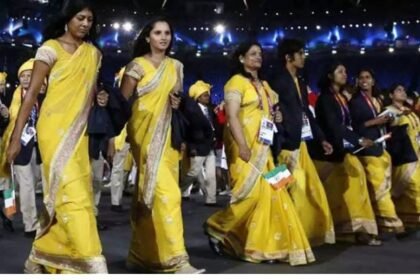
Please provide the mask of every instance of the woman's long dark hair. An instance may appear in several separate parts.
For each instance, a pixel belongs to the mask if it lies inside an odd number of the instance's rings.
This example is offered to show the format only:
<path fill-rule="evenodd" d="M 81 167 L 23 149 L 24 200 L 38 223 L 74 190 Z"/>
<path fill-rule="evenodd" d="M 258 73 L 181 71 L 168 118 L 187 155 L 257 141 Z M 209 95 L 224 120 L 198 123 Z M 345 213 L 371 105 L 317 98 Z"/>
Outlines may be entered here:
<path fill-rule="evenodd" d="M 97 19 L 96 14 L 94 10 L 94 6 L 90 0 L 69 0 L 65 1 L 59 14 L 51 20 L 44 30 L 43 37 L 44 42 L 51 39 L 55 39 L 61 36 L 65 33 L 65 26 L 76 14 L 85 9 L 89 9 L 93 15 L 93 19 L 92 26 L 87 35 L 83 39 L 84 41 L 88 41 L 97 46 L 97 29 L 96 31 L 97 23 Z"/>
<path fill-rule="evenodd" d="M 241 43 L 235 51 L 232 57 L 231 66 L 232 67 L 231 76 L 233 76 L 237 74 L 240 74 L 247 78 L 251 79 L 252 80 L 254 79 L 250 73 L 246 72 L 244 66 L 240 61 L 239 57 L 241 56 L 245 56 L 247 52 L 251 49 L 252 46 L 257 46 L 263 51 L 262 47 L 258 42 L 254 41 L 250 41 L 250 42 Z M 259 69 L 258 73 L 258 77 L 261 79 L 262 78 L 260 74 L 261 74 Z"/>
<path fill-rule="evenodd" d="M 340 66 L 344 66 L 345 68 L 344 64 L 338 61 L 333 61 L 335 62 L 330 63 L 325 69 L 318 83 L 318 86 L 321 93 L 330 93 L 331 91 L 331 86 L 333 82 L 334 73 L 336 69 Z M 342 89 L 340 89 L 341 93 Z"/>
<path fill-rule="evenodd" d="M 137 37 L 134 43 L 133 52 L 133 58 L 139 57 L 151 52 L 150 44 L 146 41 L 146 37 L 150 37 L 150 34 L 154 27 L 157 22 L 165 22 L 168 24 L 171 34 L 171 41 L 166 51 L 165 52 L 166 55 L 169 55 L 171 49 L 174 41 L 175 40 L 174 35 L 174 30 L 172 25 L 168 20 L 167 18 L 163 17 L 159 17 L 152 20 L 145 25 L 138 36 Z"/>

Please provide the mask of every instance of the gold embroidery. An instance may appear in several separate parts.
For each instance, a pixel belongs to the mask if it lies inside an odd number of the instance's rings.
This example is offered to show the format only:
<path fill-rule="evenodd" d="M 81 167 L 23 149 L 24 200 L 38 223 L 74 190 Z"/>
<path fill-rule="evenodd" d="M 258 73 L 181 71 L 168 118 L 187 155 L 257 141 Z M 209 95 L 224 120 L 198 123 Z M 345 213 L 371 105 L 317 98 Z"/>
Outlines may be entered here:
<path fill-rule="evenodd" d="M 142 79 L 143 76 L 144 78 L 145 73 L 143 67 L 134 61 L 133 61 L 128 64 L 124 73 L 124 75 L 130 76 L 138 81 Z"/>
<path fill-rule="evenodd" d="M 101 254 L 100 256 L 83 259 L 79 259 L 77 258 L 71 259 L 67 256 L 50 255 L 37 250 L 33 248 L 29 257 L 29 259 L 35 263 L 56 268 L 60 270 L 64 270 L 76 273 L 108 273 L 105 259 Z"/>
<path fill-rule="evenodd" d="M 255 185 L 256 180 L 261 176 L 259 172 L 253 168 L 249 172 L 248 177 L 244 181 L 244 185 L 236 192 L 232 194 L 230 203 L 234 203 L 239 202 L 247 197 Z M 256 155 L 251 161 L 257 169 L 261 171 L 266 163 L 268 158 L 269 146 L 256 144 L 260 146 Z"/>
<path fill-rule="evenodd" d="M 54 48 L 53 48 L 49 46 L 41 46 L 37 51 L 36 53 L 35 60 L 44 62 L 45 63 L 50 67 L 52 67 L 57 59 L 57 54 Z"/>
<path fill-rule="evenodd" d="M 238 91 L 230 91 L 225 93 L 224 98 L 225 102 L 227 103 L 231 102 L 240 103 L 242 102 L 242 96 L 240 92 Z"/>

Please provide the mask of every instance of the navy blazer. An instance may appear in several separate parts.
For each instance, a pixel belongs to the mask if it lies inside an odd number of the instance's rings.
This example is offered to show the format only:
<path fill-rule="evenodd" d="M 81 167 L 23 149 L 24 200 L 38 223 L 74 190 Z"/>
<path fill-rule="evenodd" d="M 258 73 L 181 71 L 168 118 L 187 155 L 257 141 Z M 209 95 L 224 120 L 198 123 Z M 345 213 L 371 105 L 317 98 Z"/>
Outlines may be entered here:
<path fill-rule="evenodd" d="M 211 151 L 215 149 L 217 130 L 219 129 L 217 124 L 215 115 L 211 106 L 208 106 L 209 116 L 210 114 L 211 123 L 204 114 L 199 105 L 196 101 L 188 97 L 185 99 L 185 103 L 183 107 L 183 113 L 188 122 L 188 131 L 186 136 L 188 151 L 191 157 L 191 151 L 195 150 L 198 156 L 207 156 Z"/>
<path fill-rule="evenodd" d="M 404 164 L 418 161 L 419 159 L 409 137 L 407 132 L 408 124 L 397 126 L 392 126 L 390 129 L 392 133 L 392 137 L 387 144 L 387 151 L 391 154 L 392 162 L 393 166 L 399 166 Z"/>
<path fill-rule="evenodd" d="M 37 164 L 41 164 L 42 162 L 38 146 L 38 144 L 35 140 L 35 138 L 34 138 L 25 146 L 21 144 L 21 150 L 20 152 L 15 159 L 14 162 L 15 165 L 19 165 L 23 166 L 29 164 L 32 156 L 33 151 L 35 148 L 36 158 L 36 162 Z M 42 105 L 45 95 L 38 94 L 38 114 L 39 116 L 39 111 Z M 35 123 L 36 125 L 37 121 L 37 119 Z"/>
<path fill-rule="evenodd" d="M 351 126 L 351 119 L 350 112 L 347 112 L 346 109 L 342 108 L 340 104 L 331 92 L 323 92 L 319 97 L 316 104 L 315 109 L 317 122 L 324 133 L 327 141 L 332 145 L 334 150 L 331 155 L 325 155 L 322 147 L 318 145 L 312 154 L 313 158 L 323 160 L 337 162 L 342 162 L 344 159 L 344 155 L 352 151 L 344 148 L 343 140 L 346 140 L 356 148 L 359 146 L 358 141 L 360 137 L 355 132 L 348 128 Z"/>
<path fill-rule="evenodd" d="M 356 93 L 350 101 L 349 105 L 352 121 L 352 125 L 354 132 L 361 136 L 369 139 L 374 141 L 382 136 L 381 134 L 380 127 L 376 126 L 369 127 L 365 127 L 365 122 L 375 118 L 376 117 L 371 108 L 361 93 Z M 360 156 L 381 156 L 384 150 L 382 145 L 378 144 L 363 150 L 356 155 Z"/>
<path fill-rule="evenodd" d="M 298 80 L 300 91 L 302 95 L 302 100 L 300 97 L 294 81 L 290 73 L 284 68 L 273 77 L 269 83 L 273 90 L 278 94 L 279 98 L 280 109 L 283 115 L 284 141 L 282 148 L 288 150 L 295 150 L 299 148 L 301 142 L 302 120 L 303 113 L 305 113 L 308 118 L 309 119 L 314 139 L 320 143 L 325 140 L 324 134 L 318 126 L 312 113 L 309 108 L 307 87 L 303 79 L 299 76 Z"/>

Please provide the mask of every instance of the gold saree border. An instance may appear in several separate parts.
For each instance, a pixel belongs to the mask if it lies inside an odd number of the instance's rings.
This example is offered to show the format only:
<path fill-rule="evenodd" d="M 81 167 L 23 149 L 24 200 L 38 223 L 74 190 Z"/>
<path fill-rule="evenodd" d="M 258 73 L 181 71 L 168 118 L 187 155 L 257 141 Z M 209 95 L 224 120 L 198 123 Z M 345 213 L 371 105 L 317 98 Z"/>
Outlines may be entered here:
<path fill-rule="evenodd" d="M 170 105 L 168 100 L 164 110 L 160 116 L 155 130 L 152 137 L 150 144 L 147 158 L 146 162 L 146 166 L 143 191 L 143 200 L 146 206 L 151 210 L 153 206 L 153 202 L 155 191 L 157 176 L 159 166 L 164 149 L 167 136 L 171 122 L 172 113 Z"/>
<path fill-rule="evenodd" d="M 147 84 L 143 86 L 138 86 L 136 90 L 137 90 L 136 94 L 136 98 L 137 98 L 141 97 L 150 92 L 154 90 L 158 85 L 166 68 L 168 64 L 168 60 L 166 57 L 161 63 L 155 75 L 151 81 Z"/>
<path fill-rule="evenodd" d="M 378 229 L 377 225 L 376 220 L 363 219 L 359 218 L 355 218 L 350 221 L 334 225 L 336 234 L 360 233 L 365 233 L 373 235 L 378 235 Z"/>
<path fill-rule="evenodd" d="M 263 252 L 258 250 L 246 249 L 242 248 L 241 244 L 238 238 L 231 232 L 225 234 L 218 230 L 207 224 L 205 226 L 205 230 L 207 234 L 213 237 L 221 242 L 226 252 L 237 257 L 246 261 L 253 262 L 260 262 L 268 260 L 277 260 L 281 261 L 286 262 L 293 266 L 298 265 L 302 265 L 310 263 L 315 261 L 315 258 L 311 248 L 292 250 L 282 250 L 269 253 Z M 226 240 L 228 243 L 228 248 L 226 245 Z"/>
<path fill-rule="evenodd" d="M 245 182 L 241 189 L 236 192 L 232 192 L 230 203 L 236 203 L 241 201 L 247 197 L 250 193 L 254 187 L 256 181 L 261 175 L 256 169 L 252 167 L 249 173 L 247 178 L 244 180 Z M 260 146 L 256 155 L 251 163 L 261 172 L 268 159 L 269 146 L 255 143 Z M 244 163 L 247 164 L 249 163 Z"/>
<path fill-rule="evenodd" d="M 70 258 L 66 256 L 55 255 L 44 253 L 33 248 L 30 254 L 29 259 L 34 262 L 43 266 L 52 267 L 56 269 L 68 271 L 76 273 L 94 273 L 107 274 L 108 272 L 106 263 L 105 259 L 103 255 L 87 258 Z"/>
<path fill-rule="evenodd" d="M 412 176 L 418 167 L 418 161 L 414 162 L 413 162 L 405 164 L 406 166 L 406 170 L 403 175 L 398 178 L 397 182 L 393 182 L 393 184 L 391 190 L 391 195 L 396 198 L 398 199 L 404 192 L 407 188 L 407 187 L 410 183 L 410 179 L 412 179 Z"/>
<path fill-rule="evenodd" d="M 401 233 L 405 231 L 404 225 L 403 224 L 401 220 L 398 216 L 392 217 L 388 217 L 376 216 L 377 224 L 378 226 L 382 231 L 389 232 Z"/>

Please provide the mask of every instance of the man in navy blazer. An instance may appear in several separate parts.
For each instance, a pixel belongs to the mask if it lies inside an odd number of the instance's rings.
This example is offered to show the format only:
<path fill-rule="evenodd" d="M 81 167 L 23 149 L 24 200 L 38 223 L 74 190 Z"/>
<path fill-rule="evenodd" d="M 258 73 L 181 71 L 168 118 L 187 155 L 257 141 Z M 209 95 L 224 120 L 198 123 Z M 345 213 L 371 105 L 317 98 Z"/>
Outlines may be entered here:
<path fill-rule="evenodd" d="M 332 218 L 326 197 L 325 191 L 307 150 L 307 141 L 314 141 L 321 145 L 326 155 L 333 153 L 333 147 L 325 139 L 324 133 L 322 132 L 309 108 L 307 87 L 303 79 L 297 74 L 304 66 L 305 60 L 304 43 L 295 39 L 283 39 L 278 48 L 278 55 L 281 62 L 281 68 L 269 82 L 274 91 L 278 93 L 280 108 L 283 115 L 283 134 L 281 146 L 281 150 L 278 162 L 287 164 L 295 179 L 295 183 L 290 187 L 290 192 L 303 226 L 311 245 L 320 245 L 325 242 L 334 244 L 335 240 Z M 319 230 L 314 230 L 317 226 Z"/>
<path fill-rule="evenodd" d="M 216 205 L 216 164 L 215 149 L 217 130 L 214 112 L 210 106 L 210 85 L 200 80 L 191 86 L 189 92 L 190 98 L 186 98 L 183 108 L 183 113 L 189 124 L 187 135 L 187 151 L 190 158 L 191 166 L 187 174 L 181 179 L 181 190 L 184 191 L 183 198 L 188 197 L 189 189 L 190 185 L 197 179 L 201 189 L 204 192 L 206 205 L 211 206 Z M 205 177 L 203 173 L 204 169 Z"/>

